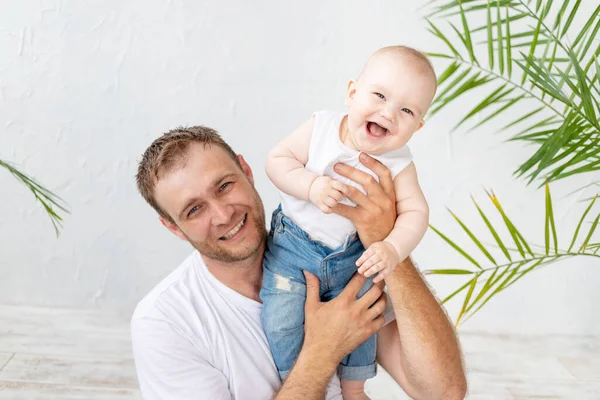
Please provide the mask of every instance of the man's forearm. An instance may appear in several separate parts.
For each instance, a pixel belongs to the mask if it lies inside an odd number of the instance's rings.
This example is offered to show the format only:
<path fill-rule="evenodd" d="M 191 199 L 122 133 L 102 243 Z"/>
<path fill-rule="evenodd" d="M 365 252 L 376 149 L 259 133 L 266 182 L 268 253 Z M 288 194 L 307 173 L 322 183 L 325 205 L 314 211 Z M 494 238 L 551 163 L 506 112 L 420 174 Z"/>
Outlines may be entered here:
<path fill-rule="evenodd" d="M 411 261 L 407 259 L 399 265 L 385 280 L 396 317 L 403 356 L 404 372 L 409 383 L 422 398 L 433 399 L 448 399 L 463 398 L 466 390 L 466 383 L 459 345 L 453 328 L 444 312 Z"/>
<path fill-rule="evenodd" d="M 321 400 L 325 398 L 327 387 L 337 367 L 337 362 L 330 357 L 324 356 L 318 349 L 306 348 L 304 347 L 300 353 L 298 358 L 290 373 L 273 400 Z"/>

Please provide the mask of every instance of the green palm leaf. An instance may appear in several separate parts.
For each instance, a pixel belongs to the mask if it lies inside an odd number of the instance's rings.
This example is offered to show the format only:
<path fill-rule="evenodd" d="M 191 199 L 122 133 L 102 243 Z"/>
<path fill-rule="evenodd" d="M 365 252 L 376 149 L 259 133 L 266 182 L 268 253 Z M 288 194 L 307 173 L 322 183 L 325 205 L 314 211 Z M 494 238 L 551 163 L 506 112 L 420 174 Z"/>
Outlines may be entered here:
<path fill-rule="evenodd" d="M 577 75 L 578 80 L 578 84 L 580 91 L 580 95 L 585 113 L 588 118 L 588 121 L 590 121 L 594 124 L 596 128 L 600 129 L 600 126 L 598 122 L 592 101 L 592 97 L 590 89 L 588 85 L 587 78 L 580 65 L 579 62 L 571 51 L 569 54 Z M 573 92 L 578 92 L 575 88 Z"/>
<path fill-rule="evenodd" d="M 567 252 L 571 251 L 574 245 L 581 227 L 581 226 L 590 210 L 593 206 L 597 198 L 597 196 L 595 196 L 588 206 L 580 219 L 573 236 L 573 238 Z"/>
<path fill-rule="evenodd" d="M 488 259 L 490 261 L 495 265 L 497 265 L 497 263 L 493 257 L 491 255 L 481 243 L 473 234 L 468 228 L 452 211 L 448 210 L 450 213 L 463 229 L 476 245 Z"/>
<path fill-rule="evenodd" d="M 587 235 L 578 252 L 581 253 L 586 249 L 588 243 L 596 229 L 597 226 L 600 218 L 600 212 L 593 222 L 591 227 Z"/>
<path fill-rule="evenodd" d="M 499 247 L 509 261 L 512 261 L 510 254 L 508 250 L 487 217 L 477 203 L 473 197 L 472 200 L 480 215 Z"/>
<path fill-rule="evenodd" d="M 464 289 L 472 284 L 472 281 L 477 281 L 478 275 L 475 276 L 475 277 L 459 288 L 442 300 L 442 304 L 450 300 L 458 294 L 462 292 Z M 425 272 L 426 274 L 430 273 L 434 273 L 435 269 L 431 271 L 427 271 Z"/>
<path fill-rule="evenodd" d="M 488 196 L 500 214 L 510 234 L 522 257 L 526 257 L 525 250 L 532 256 L 534 256 L 529 246 L 521 234 L 516 227 L 509 218 L 504 211 L 498 199 L 493 191 L 492 192 L 488 192 Z"/>
<path fill-rule="evenodd" d="M 558 253 L 558 243 L 556 230 L 553 211 L 551 198 L 550 194 L 549 185 L 547 184 L 545 185 L 546 191 L 546 202 L 545 235 L 545 245 L 546 255 L 548 255 L 550 250 L 550 234 L 552 234 L 555 255 Z"/>
<path fill-rule="evenodd" d="M 558 13 L 553 27 L 552 30 L 556 30 L 561 27 L 560 26 L 565 12 L 569 5 L 569 1 L 564 1 L 563 4 Z"/>
<path fill-rule="evenodd" d="M 466 121 L 480 112 L 493 105 L 497 104 L 498 100 L 502 99 L 510 94 L 514 91 L 514 87 L 506 90 L 505 91 L 506 85 L 503 85 L 497 89 L 485 98 L 462 119 L 453 129 L 454 130 L 460 126 Z"/>
<path fill-rule="evenodd" d="M 504 111 L 518 103 L 521 100 L 525 97 L 525 95 L 521 95 L 511 99 L 495 111 L 482 120 L 474 126 L 473 126 L 472 130 L 473 130 L 486 123 L 490 120 L 501 114 Z M 494 106 L 499 104 L 490 103 L 490 106 Z"/>
<path fill-rule="evenodd" d="M 536 109 L 530 112 L 529 112 L 506 125 L 499 130 L 504 131 L 528 119 L 533 116 L 546 109 L 544 107 L 540 107 Z"/>
<path fill-rule="evenodd" d="M 435 232 L 443 239 L 452 247 L 477 267 L 480 269 L 482 268 L 476 260 L 468 254 L 451 240 L 446 236 L 438 230 L 432 226 L 429 227 Z"/>
<path fill-rule="evenodd" d="M 584 25 L 581 30 L 578 34 L 571 47 L 572 48 L 576 48 L 580 41 L 584 39 L 585 35 L 586 36 L 594 22 L 596 17 L 600 14 L 600 4 L 588 19 L 588 21 Z"/>
<path fill-rule="evenodd" d="M 511 23 L 528 17 L 528 13 L 519 13 L 521 14 L 516 14 L 511 16 L 507 18 L 499 18 L 495 24 L 505 25 L 507 23 Z M 486 25 L 482 25 L 472 30 L 473 33 L 478 33 L 482 31 L 487 30 L 487 26 Z M 498 3 L 494 2 L 491 6 L 498 7 Z"/>
<path fill-rule="evenodd" d="M 461 21 L 463 26 L 465 37 L 465 44 L 466 46 L 472 61 L 478 64 L 478 62 L 475 56 L 470 31 L 467 20 L 465 16 L 461 1 L 459 1 L 459 5 L 461 17 Z"/>
<path fill-rule="evenodd" d="M 33 178 L 22 172 L 13 165 L 7 162 L 0 160 L 0 166 L 8 170 L 12 175 L 29 189 L 37 201 L 39 201 L 50 218 L 57 236 L 58 235 L 62 226 L 62 217 L 59 213 L 69 213 L 66 205 L 62 199 L 52 192 L 44 187 Z"/>
<path fill-rule="evenodd" d="M 487 23 L 486 27 L 487 31 L 488 56 L 488 60 L 490 69 L 494 70 L 494 50 L 493 43 L 492 26 L 491 7 L 490 0 L 487 0 L 487 6 L 486 4 L 487 12 Z"/>
<path fill-rule="evenodd" d="M 512 41 L 510 28 L 509 17 L 509 9 L 507 4 L 506 9 L 506 20 L 505 24 L 506 30 L 507 52 L 506 57 L 507 55 L 507 62 L 506 60 L 507 65 L 508 77 L 511 78 L 512 74 L 512 63 L 513 65 L 512 56 L 512 46 L 511 41 Z"/>
<path fill-rule="evenodd" d="M 431 2 L 432 11 L 427 21 L 430 31 L 443 42 L 448 51 L 439 53 L 438 58 L 448 60 L 449 66 L 444 73 L 440 92 L 431 109 L 431 117 L 461 100 L 463 93 L 475 91 L 482 96 L 459 119 L 457 127 L 478 128 L 494 119 L 503 117 L 507 120 L 502 130 L 510 136 L 509 140 L 520 140 L 535 145 L 530 157 L 515 171 L 516 175 L 526 178 L 529 184 L 538 179 L 543 183 L 567 178 L 576 174 L 599 171 L 600 144 L 595 140 L 600 134 L 600 68 L 598 64 L 600 45 L 597 41 L 600 31 L 600 5 L 594 7 L 581 24 L 575 22 L 582 18 L 586 3 L 580 0 L 552 1 L 499 0 L 459 1 L 439 0 Z M 517 117 L 508 114 L 520 100 L 530 100 Z M 485 61 L 476 58 L 480 44 L 487 55 Z M 458 39 L 452 35 L 446 35 L 446 31 L 455 33 Z M 473 22 L 477 20 L 486 21 L 482 25 Z M 527 123 L 527 127 L 523 130 L 519 125 Z"/>
<path fill-rule="evenodd" d="M 563 27 L 562 32 L 560 36 L 562 38 L 567 32 L 578 10 L 581 3 L 581 0 L 577 0 L 564 26 Z M 568 6 L 569 2 L 564 2 L 563 6 L 560 11 L 563 11 Z M 557 19 L 559 25 L 560 23 L 561 14 L 559 11 L 559 15 Z"/>
<path fill-rule="evenodd" d="M 600 211 L 595 217 L 577 252 L 572 252 L 582 226 L 595 204 L 596 197 L 592 198 L 585 210 L 574 233 L 568 250 L 561 250 L 555 225 L 552 199 L 549 185 L 546 185 L 544 234 L 545 244 L 543 253 L 534 252 L 513 224 L 493 192 L 487 194 L 496 212 L 508 229 L 508 235 L 518 248 L 512 250 L 507 248 L 499 234 L 499 230 L 474 199 L 474 204 L 482 218 L 486 227 L 492 234 L 498 247 L 505 253 L 508 263 L 498 264 L 492 255 L 492 249 L 475 232 L 474 227 L 467 227 L 466 223 L 452 212 L 455 220 L 470 239 L 480 250 L 484 258 L 481 262 L 466 253 L 456 240 L 451 239 L 432 226 L 430 227 L 453 249 L 466 257 L 471 265 L 475 265 L 477 269 L 455 268 L 444 269 L 440 268 L 425 271 L 426 274 L 445 275 L 471 275 L 466 283 L 462 284 L 442 301 L 446 303 L 462 293 L 464 297 L 461 301 L 462 305 L 457 318 L 457 325 L 468 320 L 500 293 L 536 269 L 570 257 L 589 257 L 600 258 L 596 253 L 600 250 L 600 242 L 592 241 L 600 221 Z M 490 267 L 483 267 L 487 261 Z"/>
<path fill-rule="evenodd" d="M 457 319 L 456 326 L 460 323 L 461 318 L 466 310 L 469 304 L 469 301 L 471 297 L 477 283 L 477 280 L 472 280 L 468 291 Z"/>

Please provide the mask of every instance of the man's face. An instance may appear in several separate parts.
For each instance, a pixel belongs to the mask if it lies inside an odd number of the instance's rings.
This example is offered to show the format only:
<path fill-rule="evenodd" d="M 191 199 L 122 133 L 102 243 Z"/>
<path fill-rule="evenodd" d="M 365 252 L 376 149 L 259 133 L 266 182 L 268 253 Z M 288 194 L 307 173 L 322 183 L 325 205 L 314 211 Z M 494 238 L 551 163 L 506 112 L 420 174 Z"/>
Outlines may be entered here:
<path fill-rule="evenodd" d="M 261 199 L 255 189 L 251 169 L 239 155 L 242 170 L 226 151 L 216 145 L 206 147 L 198 143 L 192 143 L 189 149 L 184 167 L 177 167 L 158 180 L 155 189 L 155 197 L 162 209 L 170 215 L 175 223 L 160 218 L 163 224 L 179 237 L 190 242 L 203 256 L 221 262 L 237 262 L 249 259 L 261 251 L 266 237 L 264 209 Z"/>

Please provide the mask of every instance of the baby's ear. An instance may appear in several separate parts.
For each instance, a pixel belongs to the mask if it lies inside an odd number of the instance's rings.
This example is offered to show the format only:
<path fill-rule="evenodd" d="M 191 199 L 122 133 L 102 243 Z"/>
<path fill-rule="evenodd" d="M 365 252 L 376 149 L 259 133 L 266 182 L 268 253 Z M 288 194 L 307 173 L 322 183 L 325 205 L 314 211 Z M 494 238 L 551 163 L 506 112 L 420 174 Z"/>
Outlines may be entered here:
<path fill-rule="evenodd" d="M 347 93 L 345 101 L 346 106 L 350 107 L 354 96 L 356 92 L 356 81 L 351 79 L 348 83 L 347 89 Z"/>
<path fill-rule="evenodd" d="M 416 130 L 415 131 L 415 132 L 420 130 L 424 125 L 425 124 L 425 120 L 423 118 L 419 124 Z"/>

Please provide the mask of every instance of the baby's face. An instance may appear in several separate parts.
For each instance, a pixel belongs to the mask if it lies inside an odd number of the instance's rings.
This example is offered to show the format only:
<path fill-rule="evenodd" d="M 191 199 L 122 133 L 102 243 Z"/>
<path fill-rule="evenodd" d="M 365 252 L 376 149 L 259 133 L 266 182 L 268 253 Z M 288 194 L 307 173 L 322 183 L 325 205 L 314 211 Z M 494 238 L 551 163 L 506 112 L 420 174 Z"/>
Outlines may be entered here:
<path fill-rule="evenodd" d="M 369 62 L 357 82 L 350 81 L 346 103 L 349 107 L 348 122 L 349 139 L 357 150 L 373 154 L 378 154 L 397 149 L 405 145 L 415 132 L 423 126 L 423 118 L 431 103 L 435 93 L 435 78 L 430 74 L 423 72 L 421 65 L 413 60 L 401 56 L 384 54 Z"/>

